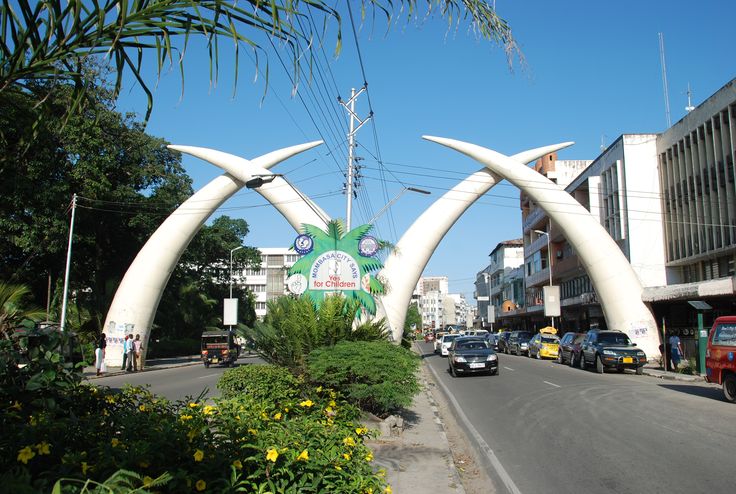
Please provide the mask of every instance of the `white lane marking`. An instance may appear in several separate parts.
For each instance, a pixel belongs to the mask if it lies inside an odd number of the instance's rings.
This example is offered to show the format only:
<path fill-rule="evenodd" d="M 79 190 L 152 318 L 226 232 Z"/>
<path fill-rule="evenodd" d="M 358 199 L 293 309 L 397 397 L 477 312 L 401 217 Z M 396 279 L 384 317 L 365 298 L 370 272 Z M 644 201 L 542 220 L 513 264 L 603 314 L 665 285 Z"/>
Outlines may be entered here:
<path fill-rule="evenodd" d="M 514 371 L 514 369 L 504 366 L 504 369 L 511 371 Z"/>
<path fill-rule="evenodd" d="M 555 387 L 559 388 L 562 386 L 546 381 L 542 381 L 547 384 Z"/>
<path fill-rule="evenodd" d="M 207 375 L 198 377 L 197 379 L 207 379 L 212 377 L 218 375 L 217 373 Z"/>
<path fill-rule="evenodd" d="M 445 394 L 452 403 L 458 416 L 463 422 L 466 428 L 471 434 L 481 450 L 486 456 L 502 481 L 506 487 L 510 494 L 521 494 L 521 492 L 515 484 L 506 470 L 505 470 L 497 456 L 475 428 L 463 411 L 462 408 L 449 389 L 441 380 L 431 365 L 427 365 L 434 377 L 436 382 L 442 389 Z"/>

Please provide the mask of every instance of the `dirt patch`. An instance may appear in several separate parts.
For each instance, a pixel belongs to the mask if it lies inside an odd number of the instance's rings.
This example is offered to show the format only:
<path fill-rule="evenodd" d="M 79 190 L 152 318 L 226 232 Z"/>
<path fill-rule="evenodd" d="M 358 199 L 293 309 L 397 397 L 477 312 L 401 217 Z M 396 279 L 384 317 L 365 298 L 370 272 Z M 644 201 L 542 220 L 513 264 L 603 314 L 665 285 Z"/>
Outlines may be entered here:
<path fill-rule="evenodd" d="M 461 482 L 466 494 L 492 494 L 497 492 L 496 487 L 485 469 L 476 449 L 469 440 L 464 430 L 457 421 L 449 403 L 441 390 L 437 386 L 430 372 L 423 365 L 422 374 L 430 394 L 436 405 L 449 443 L 454 462 L 459 474 Z"/>

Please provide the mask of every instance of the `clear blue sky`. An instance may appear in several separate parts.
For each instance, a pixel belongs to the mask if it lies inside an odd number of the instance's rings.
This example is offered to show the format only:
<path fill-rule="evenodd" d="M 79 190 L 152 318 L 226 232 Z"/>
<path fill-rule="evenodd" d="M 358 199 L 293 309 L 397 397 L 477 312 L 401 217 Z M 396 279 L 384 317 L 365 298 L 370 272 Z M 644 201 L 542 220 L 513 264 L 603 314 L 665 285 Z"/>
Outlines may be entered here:
<path fill-rule="evenodd" d="M 736 3 L 732 0 L 622 0 L 614 2 L 528 0 L 496 0 L 499 15 L 509 21 L 526 61 L 522 69 L 517 58 L 510 71 L 503 50 L 474 36 L 464 23 L 449 31 L 443 18 L 406 22 L 405 14 L 387 33 L 383 18 L 359 27 L 358 40 L 375 119 L 357 133 L 364 180 L 354 207 L 353 226 L 367 221 L 407 185 L 432 191 L 432 196 L 406 193 L 377 222 L 379 236 L 394 242 L 425 208 L 466 176 L 480 169 L 480 164 L 420 138 L 427 134 L 466 140 L 509 154 L 555 142 L 575 141 L 576 145 L 560 153 L 560 159 L 595 159 L 602 143 L 607 145 L 624 133 L 657 133 L 666 129 L 658 34 L 664 35 L 672 124 L 682 118 L 687 101 L 686 90 L 689 82 L 695 106 L 736 76 L 734 25 Z M 351 87 L 359 88 L 364 81 L 344 0 L 338 1 L 345 23 L 343 49 L 338 58 L 333 57 L 334 36 L 327 39 L 312 86 L 303 79 L 299 87 L 301 98 L 292 96 L 291 85 L 277 56 L 271 55 L 267 93 L 262 73 L 254 82 L 255 67 L 249 58 L 241 54 L 239 82 L 234 98 L 230 43 L 222 42 L 219 83 L 211 89 L 207 53 L 202 47 L 192 43 L 185 58 L 186 80 L 183 97 L 177 68 L 165 73 L 155 90 L 155 106 L 147 132 L 177 144 L 207 147 L 250 158 L 293 144 L 326 138 L 326 144 L 273 168 L 313 198 L 333 217 L 345 218 L 346 200 L 341 193 L 346 165 L 345 112 L 335 101 L 338 94 L 347 100 Z M 472 305 L 475 274 L 487 265 L 489 252 L 501 241 L 522 236 L 518 190 L 504 181 L 473 205 L 449 232 L 425 269 L 426 276 L 448 276 L 452 293 L 463 293 Z M 217 213 L 247 219 L 251 230 L 245 244 L 262 247 L 289 247 L 295 235 L 288 223 L 255 192 L 243 189 Z M 186 156 L 183 162 L 197 189 L 222 172 L 208 163 Z M 121 99 L 119 110 L 145 112 L 145 99 L 137 88 L 129 88 Z M 368 98 L 358 99 L 357 114 L 368 114 Z"/>

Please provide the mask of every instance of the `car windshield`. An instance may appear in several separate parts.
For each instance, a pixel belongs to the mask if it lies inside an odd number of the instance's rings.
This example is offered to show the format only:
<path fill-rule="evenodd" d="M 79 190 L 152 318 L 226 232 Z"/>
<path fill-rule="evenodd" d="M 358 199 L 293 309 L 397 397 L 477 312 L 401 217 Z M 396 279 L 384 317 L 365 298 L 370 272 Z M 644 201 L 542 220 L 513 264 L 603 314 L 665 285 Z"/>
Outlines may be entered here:
<path fill-rule="evenodd" d="M 459 337 L 461 335 L 454 334 L 452 335 L 447 335 L 443 336 L 442 341 L 445 342 L 449 342 Z"/>
<path fill-rule="evenodd" d="M 480 340 L 474 340 L 470 341 L 461 341 L 456 344 L 456 349 L 465 350 L 473 350 L 488 349 L 489 347 L 486 341 Z"/>
<path fill-rule="evenodd" d="M 518 339 L 523 340 L 527 340 L 531 339 L 532 336 L 531 333 L 523 332 L 519 333 L 518 334 Z"/>
<path fill-rule="evenodd" d="M 713 336 L 712 343 L 716 345 L 729 346 L 736 346 L 736 324 L 730 323 L 728 324 L 719 324 L 716 328 Z"/>
<path fill-rule="evenodd" d="M 541 339 L 542 343 L 558 343 L 559 339 L 555 336 L 542 336 Z"/>
<path fill-rule="evenodd" d="M 602 343 L 612 344 L 619 345 L 630 345 L 631 343 L 627 335 L 623 333 L 600 333 L 598 336 L 598 341 Z"/>

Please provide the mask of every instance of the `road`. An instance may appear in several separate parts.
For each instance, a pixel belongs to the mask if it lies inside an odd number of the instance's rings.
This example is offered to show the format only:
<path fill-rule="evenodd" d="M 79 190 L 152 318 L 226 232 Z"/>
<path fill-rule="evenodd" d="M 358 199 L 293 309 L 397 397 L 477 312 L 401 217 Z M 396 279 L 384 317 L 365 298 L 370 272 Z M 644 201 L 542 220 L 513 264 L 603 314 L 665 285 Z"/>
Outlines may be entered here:
<path fill-rule="evenodd" d="M 599 374 L 526 357 L 499 355 L 500 376 L 473 376 L 454 378 L 447 372 L 447 359 L 433 354 L 431 344 L 420 342 L 419 346 L 439 386 L 453 404 L 459 405 L 458 418 L 481 450 L 498 492 L 529 493 L 668 493 L 733 492 L 736 473 L 736 406 L 725 402 L 718 387 L 704 383 L 686 383 L 636 375 L 632 372 Z"/>
<path fill-rule="evenodd" d="M 122 388 L 125 384 L 138 385 L 150 385 L 150 390 L 155 394 L 166 398 L 172 401 L 183 400 L 188 397 L 197 397 L 204 391 L 209 399 L 219 397 L 220 393 L 216 386 L 218 380 L 226 368 L 218 365 L 213 365 L 206 369 L 200 362 L 195 365 L 187 365 L 168 368 L 147 372 L 129 373 L 94 379 L 92 384 L 114 388 Z M 243 365 L 263 362 L 254 354 L 243 356 L 237 361 L 237 365 Z"/>

